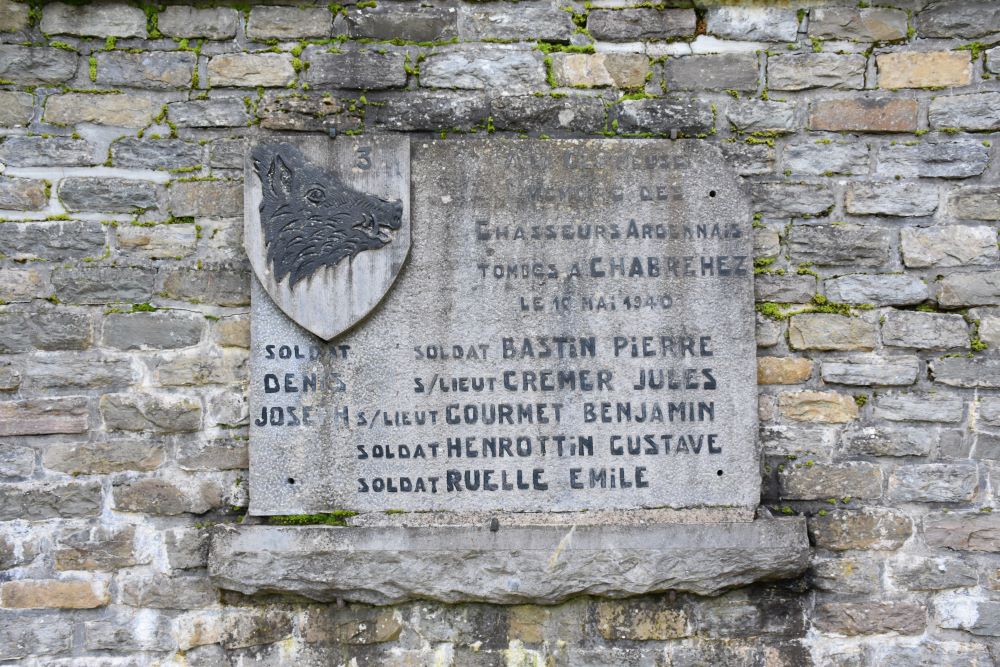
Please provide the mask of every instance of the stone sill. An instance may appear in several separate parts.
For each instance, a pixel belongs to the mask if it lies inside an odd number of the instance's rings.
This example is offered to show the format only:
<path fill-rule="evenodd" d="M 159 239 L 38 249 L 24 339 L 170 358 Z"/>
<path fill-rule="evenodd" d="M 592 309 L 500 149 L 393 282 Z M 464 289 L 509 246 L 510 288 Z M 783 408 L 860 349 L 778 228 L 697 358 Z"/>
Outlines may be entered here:
<path fill-rule="evenodd" d="M 217 526 L 212 535 L 208 570 L 216 586 L 245 593 L 293 593 L 324 602 L 338 600 L 383 605 L 424 598 L 448 603 L 465 602 L 554 604 L 580 594 L 621 597 L 671 590 L 710 595 L 758 581 L 796 577 L 806 569 L 810 552 L 804 517 L 759 519 L 750 523 L 661 524 L 638 526 L 505 526 L 492 533 L 488 527 L 433 527 Z"/>

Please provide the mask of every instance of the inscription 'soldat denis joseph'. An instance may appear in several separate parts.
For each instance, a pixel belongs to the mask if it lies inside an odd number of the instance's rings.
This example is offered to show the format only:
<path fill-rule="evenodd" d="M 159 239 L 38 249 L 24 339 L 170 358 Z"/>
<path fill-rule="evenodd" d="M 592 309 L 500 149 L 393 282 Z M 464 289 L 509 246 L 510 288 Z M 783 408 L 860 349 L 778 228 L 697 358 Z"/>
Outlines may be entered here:
<path fill-rule="evenodd" d="M 546 512 L 645 508 L 754 507 L 758 499 L 751 224 L 746 195 L 716 149 L 700 142 L 655 140 L 446 140 L 397 145 L 403 138 L 314 139 L 257 145 L 248 161 L 248 230 L 263 238 L 253 289 L 251 371 L 251 511 L 256 514 L 405 510 Z M 293 322 L 295 295 L 332 291 L 323 309 L 350 308 L 354 263 L 364 259 L 368 268 L 385 264 L 366 318 L 328 340 L 309 332 L 321 327 Z"/>

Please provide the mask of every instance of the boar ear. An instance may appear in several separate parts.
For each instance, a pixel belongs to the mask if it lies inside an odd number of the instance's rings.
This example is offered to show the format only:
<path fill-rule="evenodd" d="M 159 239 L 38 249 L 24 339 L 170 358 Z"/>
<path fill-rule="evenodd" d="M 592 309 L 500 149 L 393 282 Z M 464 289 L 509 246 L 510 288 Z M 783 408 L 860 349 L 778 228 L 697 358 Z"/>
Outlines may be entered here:
<path fill-rule="evenodd" d="M 288 198 L 291 193 L 292 171 L 286 164 L 280 155 L 276 153 L 270 164 L 268 171 L 268 177 L 269 185 L 274 195 L 280 198 Z"/>

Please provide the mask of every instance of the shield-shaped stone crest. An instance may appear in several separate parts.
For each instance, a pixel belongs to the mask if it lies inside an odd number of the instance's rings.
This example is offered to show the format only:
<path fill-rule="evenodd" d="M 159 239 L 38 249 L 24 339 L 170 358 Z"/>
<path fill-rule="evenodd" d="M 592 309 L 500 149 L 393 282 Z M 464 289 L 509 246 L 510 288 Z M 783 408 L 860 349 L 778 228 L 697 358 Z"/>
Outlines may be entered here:
<path fill-rule="evenodd" d="M 377 306 L 395 282 L 410 249 L 409 172 L 409 139 L 405 136 L 360 137 L 267 138 L 248 145 L 245 162 L 245 207 L 244 244 L 256 277 L 277 306 L 295 322 L 324 340 L 330 340 L 355 325 Z"/>

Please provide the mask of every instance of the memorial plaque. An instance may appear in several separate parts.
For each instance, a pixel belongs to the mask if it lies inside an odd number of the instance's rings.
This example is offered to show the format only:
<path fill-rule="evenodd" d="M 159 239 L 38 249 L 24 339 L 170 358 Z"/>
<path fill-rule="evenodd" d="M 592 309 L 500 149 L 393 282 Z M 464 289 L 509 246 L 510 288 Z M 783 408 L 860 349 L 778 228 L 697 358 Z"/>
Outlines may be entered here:
<path fill-rule="evenodd" d="M 417 140 L 338 137 L 264 141 L 251 149 L 247 169 L 247 246 L 256 272 L 252 296 L 250 513 L 266 515 L 332 511 L 571 512 L 665 508 L 755 508 L 759 501 L 751 222 L 747 194 L 716 148 L 697 140 Z M 332 222 L 309 206 L 337 192 Z M 297 224 L 295 248 L 283 246 L 282 232 Z M 331 234 L 326 223 L 354 231 Z"/>

